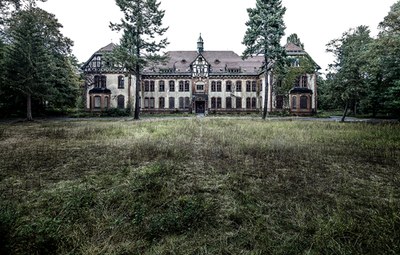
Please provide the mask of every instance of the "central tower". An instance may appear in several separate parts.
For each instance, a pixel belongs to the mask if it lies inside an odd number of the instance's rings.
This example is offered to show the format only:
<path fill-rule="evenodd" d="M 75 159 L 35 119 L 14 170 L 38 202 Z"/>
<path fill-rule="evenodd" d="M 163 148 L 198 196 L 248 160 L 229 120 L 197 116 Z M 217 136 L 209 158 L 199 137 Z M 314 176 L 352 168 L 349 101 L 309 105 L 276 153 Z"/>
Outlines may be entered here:
<path fill-rule="evenodd" d="M 203 40 L 201 36 L 201 32 L 197 42 L 197 49 L 198 53 L 202 53 L 204 50 L 204 44 Z"/>

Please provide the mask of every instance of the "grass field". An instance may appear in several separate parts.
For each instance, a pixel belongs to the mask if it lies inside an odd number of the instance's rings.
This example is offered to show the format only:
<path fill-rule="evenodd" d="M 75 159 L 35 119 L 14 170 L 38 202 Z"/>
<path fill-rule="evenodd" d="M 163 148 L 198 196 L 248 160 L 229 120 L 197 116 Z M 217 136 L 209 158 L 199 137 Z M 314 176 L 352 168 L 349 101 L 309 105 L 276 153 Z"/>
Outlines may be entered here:
<path fill-rule="evenodd" d="M 133 122 L 120 120 L 56 121 L 10 124 L 0 124 L 0 254 L 400 254 L 400 124 L 382 124 L 280 121 L 267 121 L 244 119 L 193 118 L 183 119 Z"/>

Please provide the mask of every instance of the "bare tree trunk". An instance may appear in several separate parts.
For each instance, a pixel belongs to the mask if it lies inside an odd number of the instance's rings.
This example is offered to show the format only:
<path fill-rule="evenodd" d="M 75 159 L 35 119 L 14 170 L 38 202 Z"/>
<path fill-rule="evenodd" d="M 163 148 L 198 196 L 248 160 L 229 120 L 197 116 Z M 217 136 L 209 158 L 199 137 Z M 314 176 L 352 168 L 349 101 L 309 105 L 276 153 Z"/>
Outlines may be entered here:
<path fill-rule="evenodd" d="M 129 73 L 128 80 L 128 104 L 129 114 L 131 117 L 133 112 L 132 105 L 132 95 L 131 95 L 132 77 L 131 73 Z"/>
<path fill-rule="evenodd" d="M 264 75 L 265 81 L 264 98 L 264 106 L 262 118 L 264 121 L 268 115 L 268 91 L 269 87 L 268 74 L 268 59 L 266 55 L 267 54 L 263 55 L 266 57 L 264 58 L 265 62 Z"/>
<path fill-rule="evenodd" d="M 31 94 L 27 94 L 27 119 L 28 121 L 32 121 L 33 119 L 32 114 L 31 99 Z"/>
<path fill-rule="evenodd" d="M 349 106 L 349 100 L 347 100 L 346 103 L 344 111 L 340 122 L 344 122 L 345 120 L 345 118 L 347 114 Z"/>
<path fill-rule="evenodd" d="M 135 97 L 135 104 L 134 119 L 137 120 L 139 119 L 140 110 L 139 106 L 140 96 L 140 92 L 139 87 L 140 89 L 140 82 L 139 65 L 136 65 L 136 75 L 135 73 L 136 80 Z"/>

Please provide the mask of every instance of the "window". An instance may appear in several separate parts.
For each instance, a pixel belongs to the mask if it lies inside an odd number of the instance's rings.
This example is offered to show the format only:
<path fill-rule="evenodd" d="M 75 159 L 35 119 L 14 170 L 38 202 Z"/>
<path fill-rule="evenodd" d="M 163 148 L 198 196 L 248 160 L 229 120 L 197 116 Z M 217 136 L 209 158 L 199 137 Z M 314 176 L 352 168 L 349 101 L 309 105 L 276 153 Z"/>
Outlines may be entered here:
<path fill-rule="evenodd" d="M 218 109 L 222 108 L 222 102 L 221 97 L 218 97 L 217 100 L 217 107 Z"/>
<path fill-rule="evenodd" d="M 213 97 L 211 99 L 211 108 L 214 109 L 216 108 L 216 99 L 217 98 Z"/>
<path fill-rule="evenodd" d="M 294 82 L 294 87 L 300 87 L 300 81 L 301 77 L 299 76 L 297 77 L 296 78 Z"/>
<path fill-rule="evenodd" d="M 185 97 L 185 107 L 186 109 L 190 108 L 190 97 Z"/>
<path fill-rule="evenodd" d="M 246 81 L 246 92 L 251 92 L 251 82 L 250 81 Z"/>
<path fill-rule="evenodd" d="M 184 90 L 184 81 L 179 81 L 179 92 L 183 92 Z"/>
<path fill-rule="evenodd" d="M 222 88 L 222 84 L 221 81 L 217 81 L 217 89 L 216 87 L 217 92 L 221 92 L 222 90 L 221 86 Z"/>
<path fill-rule="evenodd" d="M 294 96 L 292 98 L 292 109 L 297 109 L 297 98 L 298 97 Z"/>
<path fill-rule="evenodd" d="M 106 96 L 104 99 L 104 108 L 108 109 L 109 107 L 109 97 Z"/>
<path fill-rule="evenodd" d="M 150 108 L 154 109 L 155 107 L 155 101 L 154 97 L 151 97 L 150 99 L 149 106 L 150 104 Z"/>
<path fill-rule="evenodd" d="M 165 98 L 164 97 L 160 97 L 159 100 L 159 108 L 161 109 L 165 108 Z"/>
<path fill-rule="evenodd" d="M 261 92 L 263 90 L 262 81 L 260 80 L 258 81 L 259 91 Z"/>
<path fill-rule="evenodd" d="M 160 82 L 159 80 L 159 92 L 164 92 L 165 90 L 165 83 L 162 79 Z"/>
<path fill-rule="evenodd" d="M 199 91 L 204 91 L 204 85 L 203 84 L 199 84 L 196 86 L 196 90 Z"/>
<path fill-rule="evenodd" d="M 283 109 L 283 96 L 279 95 L 277 96 L 276 97 L 276 108 L 279 109 Z"/>
<path fill-rule="evenodd" d="M 179 97 L 179 109 L 183 109 L 184 107 L 184 98 L 183 97 Z"/>
<path fill-rule="evenodd" d="M 256 97 L 253 97 L 251 101 L 251 107 L 252 109 L 256 109 L 256 106 L 257 102 Z"/>
<path fill-rule="evenodd" d="M 153 92 L 155 91 L 155 82 L 156 81 L 152 80 L 150 82 L 150 91 Z"/>
<path fill-rule="evenodd" d="M 236 97 L 236 108 L 238 109 L 242 108 L 242 98 L 240 97 Z"/>
<path fill-rule="evenodd" d="M 173 97 L 169 97 L 169 109 L 174 109 L 175 107 L 175 98 Z"/>
<path fill-rule="evenodd" d="M 190 90 L 190 85 L 189 81 L 185 81 L 185 92 L 189 92 Z"/>
<path fill-rule="evenodd" d="M 211 83 L 211 92 L 215 92 L 216 90 L 216 83 L 217 82 L 213 81 Z"/>
<path fill-rule="evenodd" d="M 232 90 L 232 82 L 230 81 L 226 81 L 226 92 L 231 92 Z"/>
<path fill-rule="evenodd" d="M 170 92 L 174 92 L 175 90 L 175 82 L 171 80 L 170 82 L 169 80 L 169 90 Z"/>
<path fill-rule="evenodd" d="M 307 109 L 308 107 L 307 108 L 308 102 L 308 97 L 303 95 L 303 96 L 300 97 L 300 109 Z"/>
<path fill-rule="evenodd" d="M 95 88 L 99 88 L 101 86 L 101 82 L 100 78 L 101 80 L 100 76 L 96 75 L 94 78 L 94 86 Z"/>
<path fill-rule="evenodd" d="M 117 98 L 117 107 L 120 109 L 124 109 L 125 107 L 124 97 L 123 95 L 119 95 Z"/>
<path fill-rule="evenodd" d="M 252 92 L 256 92 L 257 90 L 257 82 L 256 81 L 252 81 Z"/>
<path fill-rule="evenodd" d="M 106 76 L 101 76 L 101 88 L 106 88 L 106 84 L 107 78 Z"/>
<path fill-rule="evenodd" d="M 236 81 L 236 91 L 241 92 L 242 90 L 242 81 Z"/>
<path fill-rule="evenodd" d="M 144 107 L 145 109 L 149 108 L 149 99 L 150 98 L 146 97 L 144 99 Z"/>
<path fill-rule="evenodd" d="M 147 92 L 150 90 L 149 81 L 144 81 L 144 91 Z"/>
<path fill-rule="evenodd" d="M 246 99 L 246 108 L 249 109 L 251 108 L 251 98 L 249 97 L 247 98 Z"/>
<path fill-rule="evenodd" d="M 101 108 L 101 97 L 99 96 L 95 96 L 94 99 L 94 108 Z"/>
<path fill-rule="evenodd" d="M 227 97 L 226 100 L 226 109 L 231 109 L 232 107 L 232 101 L 231 97 Z"/>
<path fill-rule="evenodd" d="M 118 89 L 124 89 L 124 77 L 122 76 L 118 76 Z"/>
<path fill-rule="evenodd" d="M 308 79 L 307 75 L 303 75 L 301 81 L 301 87 L 306 88 L 307 88 L 308 84 Z"/>

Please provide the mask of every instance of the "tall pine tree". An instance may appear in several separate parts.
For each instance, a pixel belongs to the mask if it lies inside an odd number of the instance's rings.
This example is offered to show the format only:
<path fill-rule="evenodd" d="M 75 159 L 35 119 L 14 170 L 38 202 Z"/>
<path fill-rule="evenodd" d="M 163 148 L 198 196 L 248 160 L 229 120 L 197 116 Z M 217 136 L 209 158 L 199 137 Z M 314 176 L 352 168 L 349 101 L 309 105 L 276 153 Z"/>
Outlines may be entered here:
<path fill-rule="evenodd" d="M 243 58 L 245 59 L 253 56 L 260 55 L 264 55 L 264 75 L 265 79 L 264 100 L 264 106 L 262 118 L 265 119 L 268 113 L 268 86 L 269 88 L 268 74 L 273 63 L 278 64 L 285 58 L 285 50 L 280 44 L 281 39 L 284 35 L 285 25 L 283 19 L 283 17 L 286 11 L 286 8 L 282 6 L 281 0 L 256 0 L 256 8 L 248 8 L 249 21 L 246 22 L 247 30 L 244 35 L 243 44 L 247 47 L 243 53 Z"/>
<path fill-rule="evenodd" d="M 139 90 L 141 82 L 140 75 L 143 69 L 149 62 L 160 61 L 164 59 L 158 52 L 166 47 L 168 43 L 166 38 L 160 39 L 169 28 L 162 28 L 162 21 L 165 11 L 159 9 L 160 3 L 155 0 L 116 0 L 116 3 L 123 13 L 124 17 L 119 24 L 111 24 L 112 30 L 122 31 L 123 33 L 120 43 L 115 49 L 113 53 L 113 57 L 116 63 L 120 64 L 127 70 L 129 77 L 128 89 L 130 94 L 131 88 L 131 76 L 134 75 L 136 79 L 134 119 L 139 119 L 140 108 L 139 107 Z M 132 104 L 130 96 L 129 97 L 129 104 L 130 110 Z"/>
<path fill-rule="evenodd" d="M 9 88 L 18 96 L 22 96 L 26 98 L 27 119 L 32 121 L 32 98 L 42 104 L 51 103 L 54 105 L 60 105 L 61 100 L 67 99 L 63 102 L 73 106 L 78 91 L 77 86 L 78 82 L 77 75 L 71 63 L 71 51 L 72 41 L 64 37 L 60 32 L 61 27 L 54 15 L 32 5 L 24 9 L 17 12 L 10 21 L 10 26 L 6 32 L 9 39 L 9 44 L 6 51 L 5 57 L 6 77 Z"/>

